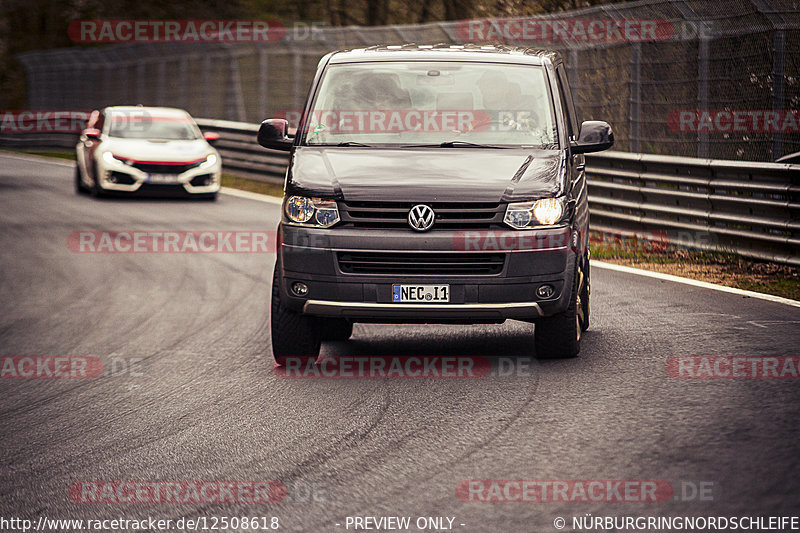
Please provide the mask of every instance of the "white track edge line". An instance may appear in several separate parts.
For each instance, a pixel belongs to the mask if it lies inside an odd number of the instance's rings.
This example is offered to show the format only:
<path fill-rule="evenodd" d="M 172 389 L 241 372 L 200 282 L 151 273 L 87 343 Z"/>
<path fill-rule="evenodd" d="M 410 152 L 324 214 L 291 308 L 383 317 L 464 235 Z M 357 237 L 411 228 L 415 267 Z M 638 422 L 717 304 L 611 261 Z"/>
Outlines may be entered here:
<path fill-rule="evenodd" d="M 282 199 L 277 197 L 228 187 L 221 187 L 220 192 L 231 196 L 269 203 L 275 205 L 279 205 L 282 203 Z"/>
<path fill-rule="evenodd" d="M 722 292 L 774 302 L 796 307 L 800 307 L 800 301 L 782 297 L 726 286 L 663 273 L 645 270 L 632 267 L 604 262 L 596 260 L 592 260 L 590 264 L 594 267 L 664 280 Z"/>

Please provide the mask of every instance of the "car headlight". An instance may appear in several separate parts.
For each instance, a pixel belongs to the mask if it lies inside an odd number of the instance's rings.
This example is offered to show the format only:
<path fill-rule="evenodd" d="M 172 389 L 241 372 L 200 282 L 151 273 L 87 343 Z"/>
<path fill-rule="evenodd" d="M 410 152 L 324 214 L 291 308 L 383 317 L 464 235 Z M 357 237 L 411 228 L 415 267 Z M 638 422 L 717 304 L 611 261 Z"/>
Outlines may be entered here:
<path fill-rule="evenodd" d="M 554 225 L 560 221 L 564 213 L 564 206 L 563 199 L 559 198 L 546 198 L 535 201 L 512 203 L 507 206 L 504 222 L 513 228 L 520 229 L 544 225 Z"/>
<path fill-rule="evenodd" d="M 298 224 L 325 228 L 330 227 L 337 223 L 340 219 L 337 205 L 334 200 L 296 196 L 292 196 L 287 199 L 284 209 L 286 215 L 289 221 Z"/>
<path fill-rule="evenodd" d="M 213 166 L 217 163 L 218 159 L 218 158 L 215 154 L 211 154 L 207 156 L 207 158 L 198 166 L 201 168 L 208 168 Z"/>

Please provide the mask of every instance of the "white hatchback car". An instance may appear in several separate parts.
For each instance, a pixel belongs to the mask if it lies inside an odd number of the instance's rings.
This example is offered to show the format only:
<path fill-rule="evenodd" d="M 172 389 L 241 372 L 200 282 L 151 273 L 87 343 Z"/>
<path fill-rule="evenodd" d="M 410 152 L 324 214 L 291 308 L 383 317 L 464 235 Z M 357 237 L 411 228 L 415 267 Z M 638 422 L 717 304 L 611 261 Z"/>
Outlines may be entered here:
<path fill-rule="evenodd" d="M 77 157 L 75 184 L 77 193 L 92 193 L 99 196 L 110 193 L 137 193 L 151 195 L 199 196 L 214 199 L 220 188 L 221 176 L 221 159 L 219 153 L 210 144 L 219 139 L 219 135 L 212 132 L 202 134 L 192 117 L 185 111 L 173 108 L 130 106 L 116 106 L 93 111 L 76 147 Z"/>

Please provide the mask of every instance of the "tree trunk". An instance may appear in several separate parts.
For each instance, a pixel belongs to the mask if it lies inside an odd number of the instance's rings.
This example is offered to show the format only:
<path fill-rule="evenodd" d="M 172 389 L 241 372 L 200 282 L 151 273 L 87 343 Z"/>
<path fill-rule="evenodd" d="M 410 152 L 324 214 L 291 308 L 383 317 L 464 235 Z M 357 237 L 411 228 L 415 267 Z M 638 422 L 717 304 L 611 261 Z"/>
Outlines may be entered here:
<path fill-rule="evenodd" d="M 445 20 L 459 20 L 471 18 L 474 6 L 474 0 L 443 0 L 443 4 L 445 13 Z"/>
<path fill-rule="evenodd" d="M 422 3 L 420 15 L 418 21 L 421 23 L 428 22 L 430 18 L 431 14 L 431 0 L 421 0 L 421 5 Z"/>

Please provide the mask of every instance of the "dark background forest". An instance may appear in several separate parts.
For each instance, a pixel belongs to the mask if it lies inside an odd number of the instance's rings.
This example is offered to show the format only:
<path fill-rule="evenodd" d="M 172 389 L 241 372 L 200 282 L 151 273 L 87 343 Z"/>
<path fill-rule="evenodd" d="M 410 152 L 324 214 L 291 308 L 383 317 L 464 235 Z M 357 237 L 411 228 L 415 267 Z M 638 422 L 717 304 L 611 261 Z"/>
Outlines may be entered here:
<path fill-rule="evenodd" d="M 70 21 L 85 19 L 254 19 L 277 20 L 288 26 L 298 22 L 315 23 L 333 26 L 361 25 L 365 26 L 414 23 L 487 17 L 528 16 L 574 9 L 609 2 L 610 0 L 314 0 L 165 0 L 0 0 L 0 109 L 19 109 L 25 106 L 25 73 L 15 56 L 26 51 L 75 46 L 100 46 L 73 43 L 68 37 L 67 30 Z"/>

